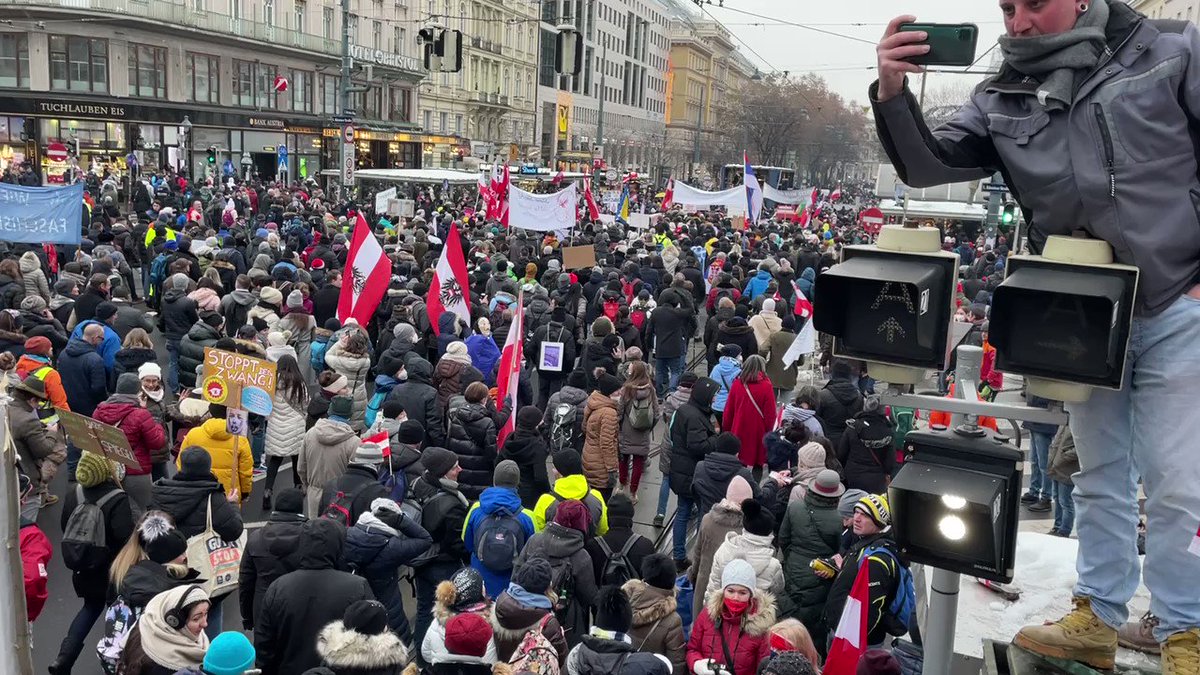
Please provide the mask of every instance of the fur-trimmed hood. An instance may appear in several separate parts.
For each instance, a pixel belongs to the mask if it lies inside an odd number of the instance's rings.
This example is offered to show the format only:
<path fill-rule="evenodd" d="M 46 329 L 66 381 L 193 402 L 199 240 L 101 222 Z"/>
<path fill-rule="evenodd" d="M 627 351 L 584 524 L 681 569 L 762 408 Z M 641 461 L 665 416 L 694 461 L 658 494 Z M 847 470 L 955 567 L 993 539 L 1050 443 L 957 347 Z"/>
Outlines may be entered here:
<path fill-rule="evenodd" d="M 755 589 L 753 593 L 751 607 L 742 618 L 742 628 L 749 635 L 757 637 L 766 635 L 772 625 L 776 624 L 776 603 L 775 596 L 768 592 Z M 719 620 L 723 602 L 723 592 L 716 592 L 710 594 L 706 602 L 706 610 L 714 623 Z"/>
<path fill-rule="evenodd" d="M 631 579 L 622 586 L 630 601 L 632 608 L 632 627 L 638 627 L 652 624 L 676 612 L 677 601 L 673 590 L 662 589 L 652 586 L 640 579 Z"/>
<path fill-rule="evenodd" d="M 352 668 L 357 669 L 375 669 L 400 666 L 408 660 L 408 652 L 400 638 L 389 630 L 377 635 L 370 635 L 346 629 L 341 621 L 336 621 L 327 625 L 317 636 L 316 651 L 326 665 L 336 669 Z"/>
<path fill-rule="evenodd" d="M 491 669 L 492 675 L 513 675 L 513 669 L 509 664 L 501 661 L 494 664 Z M 403 670 L 402 675 L 419 675 L 419 669 L 418 664 L 414 661 Z"/>

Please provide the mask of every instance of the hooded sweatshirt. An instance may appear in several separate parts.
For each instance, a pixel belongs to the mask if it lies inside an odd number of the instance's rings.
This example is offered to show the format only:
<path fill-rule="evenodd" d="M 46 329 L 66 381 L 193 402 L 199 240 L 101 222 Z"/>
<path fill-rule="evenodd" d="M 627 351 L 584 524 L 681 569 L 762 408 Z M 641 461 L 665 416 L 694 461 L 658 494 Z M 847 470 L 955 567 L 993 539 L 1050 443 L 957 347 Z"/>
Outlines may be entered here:
<path fill-rule="evenodd" d="M 493 570 L 488 568 L 479 560 L 476 546 L 478 538 L 488 517 L 506 509 L 522 527 L 526 543 L 535 531 L 531 512 L 522 508 L 521 500 L 514 490 L 504 487 L 489 487 L 482 492 L 478 501 L 471 505 L 464 525 L 462 536 L 466 548 L 471 554 L 471 566 L 479 572 L 483 578 L 488 598 L 495 598 L 508 587 L 513 569 L 503 570 Z"/>

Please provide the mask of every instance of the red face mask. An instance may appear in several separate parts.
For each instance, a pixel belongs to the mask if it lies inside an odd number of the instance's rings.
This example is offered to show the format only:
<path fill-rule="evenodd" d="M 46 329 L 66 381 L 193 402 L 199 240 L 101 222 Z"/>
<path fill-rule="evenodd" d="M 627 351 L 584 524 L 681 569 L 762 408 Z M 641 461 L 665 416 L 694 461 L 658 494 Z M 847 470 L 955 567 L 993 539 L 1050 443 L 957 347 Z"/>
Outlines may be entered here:
<path fill-rule="evenodd" d="M 740 616 L 749 608 L 750 601 L 735 600 L 727 597 L 723 599 L 724 607 L 732 616 Z"/>
<path fill-rule="evenodd" d="M 775 652 L 784 652 L 795 651 L 795 647 L 790 641 L 776 633 L 771 633 L 769 637 L 769 645 L 771 650 Z"/>

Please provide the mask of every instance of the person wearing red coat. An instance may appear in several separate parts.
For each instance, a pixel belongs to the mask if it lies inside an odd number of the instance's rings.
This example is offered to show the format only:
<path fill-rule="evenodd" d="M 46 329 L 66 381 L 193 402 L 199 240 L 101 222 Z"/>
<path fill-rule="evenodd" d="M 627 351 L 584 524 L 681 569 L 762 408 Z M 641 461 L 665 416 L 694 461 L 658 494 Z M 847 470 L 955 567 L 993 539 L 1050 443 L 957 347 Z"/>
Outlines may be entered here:
<path fill-rule="evenodd" d="M 747 467 L 756 468 L 766 464 L 767 455 L 763 437 L 773 429 L 776 413 L 774 388 L 766 373 L 766 362 L 760 355 L 752 355 L 745 360 L 739 375 L 731 385 L 722 420 L 722 429 L 733 433 L 741 441 L 740 460 Z"/>
<path fill-rule="evenodd" d="M 686 660 L 691 675 L 755 675 L 759 664 L 770 655 L 769 633 L 776 620 L 775 598 L 770 594 L 756 589 L 756 576 L 752 566 L 743 559 L 734 559 L 724 567 L 721 578 L 722 590 L 712 592 L 706 599 L 705 608 L 695 619 L 686 650 Z"/>
<path fill-rule="evenodd" d="M 153 480 L 151 474 L 153 463 L 152 454 L 158 452 L 164 445 L 166 437 L 164 428 L 145 407 L 140 397 L 141 384 L 136 373 L 124 373 L 118 379 L 115 393 L 97 407 L 92 416 L 96 421 L 121 428 L 139 464 L 139 468 L 128 467 L 123 487 L 136 506 L 135 510 L 144 511 L 150 507 Z"/>
<path fill-rule="evenodd" d="M 24 586 L 27 606 L 27 618 L 29 622 L 35 621 L 42 611 L 48 596 L 48 565 L 53 553 L 53 548 L 49 539 L 33 520 L 37 514 L 37 495 L 28 476 L 19 473 L 21 513 L 20 517 L 19 548 L 22 561 Z"/>

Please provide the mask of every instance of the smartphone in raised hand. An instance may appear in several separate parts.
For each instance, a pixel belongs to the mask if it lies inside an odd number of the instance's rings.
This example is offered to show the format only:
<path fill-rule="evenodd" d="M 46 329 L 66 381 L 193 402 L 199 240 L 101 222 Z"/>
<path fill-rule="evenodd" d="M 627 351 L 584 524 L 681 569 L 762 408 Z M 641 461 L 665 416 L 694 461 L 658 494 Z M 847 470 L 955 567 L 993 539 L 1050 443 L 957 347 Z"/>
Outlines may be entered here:
<path fill-rule="evenodd" d="M 926 32 L 927 38 L 922 44 L 927 44 L 930 48 L 926 54 L 912 57 L 905 60 L 918 65 L 969 66 L 974 62 L 978 38 L 978 27 L 974 24 L 905 23 L 899 26 L 899 32 Z"/>

